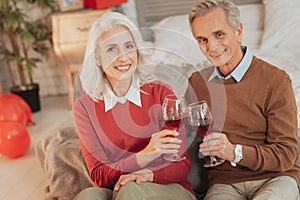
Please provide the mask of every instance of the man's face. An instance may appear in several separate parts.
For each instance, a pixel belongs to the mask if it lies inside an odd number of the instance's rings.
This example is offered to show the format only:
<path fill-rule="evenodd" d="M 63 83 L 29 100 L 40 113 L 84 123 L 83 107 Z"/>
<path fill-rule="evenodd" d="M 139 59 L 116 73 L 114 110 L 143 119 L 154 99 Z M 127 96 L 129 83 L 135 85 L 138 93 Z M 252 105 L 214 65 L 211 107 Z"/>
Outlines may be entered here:
<path fill-rule="evenodd" d="M 221 68 L 227 66 L 237 66 L 242 58 L 241 50 L 240 46 L 242 38 L 242 25 L 240 24 L 237 30 L 233 30 L 233 29 L 228 22 L 225 14 L 222 8 L 215 8 L 203 16 L 197 16 L 194 20 L 192 24 L 192 30 L 193 34 L 197 41 L 200 48 L 203 53 L 212 63 L 212 64 Z"/>

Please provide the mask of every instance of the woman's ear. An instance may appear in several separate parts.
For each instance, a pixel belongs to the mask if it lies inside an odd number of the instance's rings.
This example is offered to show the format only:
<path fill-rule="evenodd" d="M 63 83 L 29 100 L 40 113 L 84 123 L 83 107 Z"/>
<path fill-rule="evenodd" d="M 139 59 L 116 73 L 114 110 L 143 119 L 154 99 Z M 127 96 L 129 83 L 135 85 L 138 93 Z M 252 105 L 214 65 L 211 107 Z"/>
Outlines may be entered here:
<path fill-rule="evenodd" d="M 96 64 L 99 68 L 101 65 L 101 60 L 100 56 L 95 56 L 96 62 Z"/>

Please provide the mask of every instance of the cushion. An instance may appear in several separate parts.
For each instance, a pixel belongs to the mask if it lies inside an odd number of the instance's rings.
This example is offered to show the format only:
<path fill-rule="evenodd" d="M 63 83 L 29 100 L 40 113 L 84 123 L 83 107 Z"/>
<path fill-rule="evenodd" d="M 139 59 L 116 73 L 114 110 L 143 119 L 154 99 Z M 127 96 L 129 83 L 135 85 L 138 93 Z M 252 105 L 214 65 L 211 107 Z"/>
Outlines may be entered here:
<path fill-rule="evenodd" d="M 191 64 L 195 66 L 201 63 L 206 61 L 206 59 L 199 48 L 199 47 L 191 32 L 188 20 L 188 14 L 179 15 L 167 17 L 163 19 L 157 23 L 153 25 L 152 29 L 154 37 L 154 45 L 153 45 L 155 49 L 153 58 L 154 60 L 162 63 L 167 64 L 179 65 L 183 63 L 187 63 Z"/>
<path fill-rule="evenodd" d="M 262 38 L 264 23 L 263 25 L 264 19 L 264 8 L 263 4 L 247 4 L 243 5 L 239 5 L 238 7 L 240 11 L 241 23 L 242 21 L 243 27 L 243 45 L 247 45 L 250 49 L 255 49 L 259 47 L 261 42 L 261 38 Z"/>
<path fill-rule="evenodd" d="M 300 32 L 300 0 L 262 0 L 265 7 L 265 12 L 264 31 L 262 39 L 261 48 L 287 47 L 300 47 L 300 42 L 299 38 Z"/>
<path fill-rule="evenodd" d="M 45 190 L 45 200 L 70 200 L 74 198 L 79 192 L 88 187 L 94 186 L 91 180 L 82 155 L 79 144 L 79 139 L 76 130 L 74 126 L 69 126 L 67 127 L 59 128 L 54 130 L 50 135 L 38 139 L 35 144 L 35 151 L 38 159 L 48 179 L 48 185 Z"/>
<path fill-rule="evenodd" d="M 183 15 L 178 15 L 166 17 L 151 27 L 153 32 L 154 42 L 153 47 L 155 48 L 153 59 L 161 63 L 168 64 L 179 65 L 183 63 L 188 63 L 194 66 L 200 65 L 204 67 L 209 64 L 207 60 L 200 50 L 198 45 L 192 34 L 188 19 L 188 14 L 181 14 Z M 264 16 L 263 14 L 264 8 L 262 4 L 247 4 L 238 6 L 241 13 L 241 20 L 243 24 L 244 31 L 243 32 L 243 43 L 251 48 L 256 48 L 260 46 L 261 39 L 263 31 L 263 20 Z"/>

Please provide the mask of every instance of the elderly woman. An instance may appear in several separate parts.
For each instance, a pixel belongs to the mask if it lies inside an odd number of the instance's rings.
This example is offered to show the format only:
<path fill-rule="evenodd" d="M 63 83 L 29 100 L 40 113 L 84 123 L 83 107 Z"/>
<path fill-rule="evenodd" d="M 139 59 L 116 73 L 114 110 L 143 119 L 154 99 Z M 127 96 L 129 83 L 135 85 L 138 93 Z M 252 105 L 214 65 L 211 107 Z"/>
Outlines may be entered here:
<path fill-rule="evenodd" d="M 76 127 L 78 131 L 83 155 L 92 179 L 96 187 L 86 189 L 79 193 L 75 199 L 99 199 L 103 200 L 118 199 L 128 199 L 132 200 L 139 199 L 181 199 L 196 199 L 187 178 L 190 166 L 185 144 L 185 129 L 181 127 L 178 132 L 168 129 L 162 120 L 161 107 L 165 96 L 174 93 L 166 86 L 151 79 L 151 67 L 148 63 L 149 52 L 144 48 L 140 32 L 128 18 L 119 13 L 112 12 L 103 15 L 92 25 L 89 37 L 84 61 L 79 76 L 85 94 L 81 96 L 74 102 L 73 111 Z M 179 153 L 186 155 L 186 159 L 176 162 L 166 161 L 162 155 L 167 154 Z"/>

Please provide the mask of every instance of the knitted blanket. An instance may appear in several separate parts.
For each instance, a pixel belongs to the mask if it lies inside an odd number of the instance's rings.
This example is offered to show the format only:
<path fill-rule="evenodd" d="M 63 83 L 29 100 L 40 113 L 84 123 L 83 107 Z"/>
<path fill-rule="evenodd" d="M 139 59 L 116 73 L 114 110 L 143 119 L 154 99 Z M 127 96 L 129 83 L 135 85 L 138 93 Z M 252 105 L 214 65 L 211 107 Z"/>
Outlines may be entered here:
<path fill-rule="evenodd" d="M 74 125 L 67 127 L 62 128 L 62 127 L 56 129 L 45 137 L 39 138 L 35 143 L 35 152 L 37 156 L 41 166 L 47 177 L 49 185 L 45 189 L 45 196 L 44 194 L 46 200 L 70 200 L 74 198 L 80 191 L 88 187 L 94 186 L 91 180 L 82 155 L 80 149 L 78 136 Z"/>

